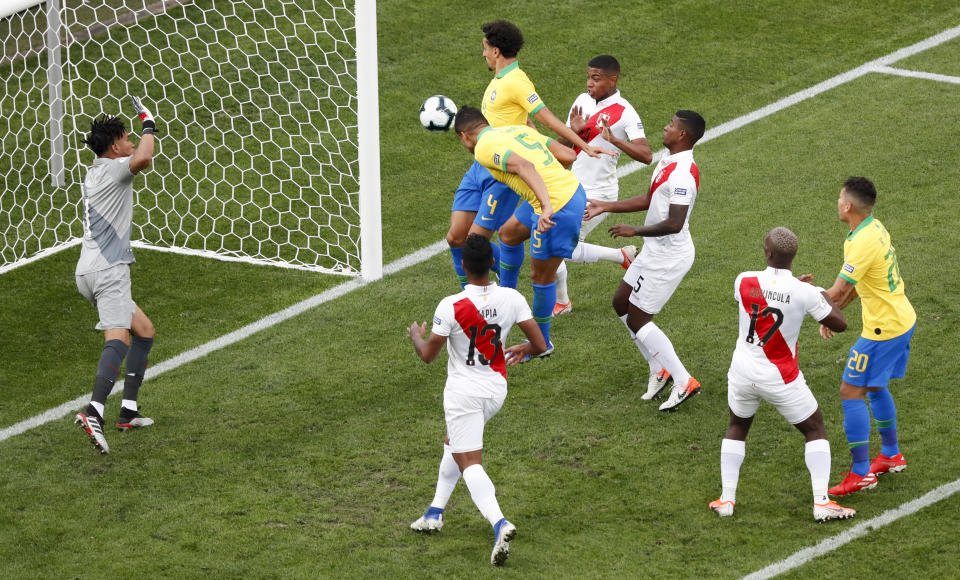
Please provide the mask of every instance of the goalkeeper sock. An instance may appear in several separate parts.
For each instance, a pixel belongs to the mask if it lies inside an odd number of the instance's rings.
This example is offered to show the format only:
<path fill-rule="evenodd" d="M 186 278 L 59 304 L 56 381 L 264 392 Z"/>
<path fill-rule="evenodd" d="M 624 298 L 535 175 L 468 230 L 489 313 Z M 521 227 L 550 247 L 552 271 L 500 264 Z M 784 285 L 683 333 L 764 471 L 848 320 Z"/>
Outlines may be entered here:
<path fill-rule="evenodd" d="M 524 247 L 522 243 L 514 246 L 509 245 L 501 241 L 500 270 L 500 286 L 510 288 L 516 288 L 520 271 L 524 257 Z"/>
<path fill-rule="evenodd" d="M 805 462 L 810 474 L 814 503 L 824 504 L 830 499 L 827 497 L 831 464 L 831 455 L 829 443 L 825 438 L 806 442 L 805 447 Z"/>
<path fill-rule="evenodd" d="M 854 463 L 850 471 L 863 477 L 869 473 L 869 450 L 868 443 L 870 431 L 870 417 L 865 399 L 847 399 L 842 401 L 844 417 L 844 428 Z"/>
<path fill-rule="evenodd" d="M 102 417 L 106 398 L 111 392 L 120 371 L 119 370 L 126 355 L 129 347 L 121 340 L 113 339 L 105 343 L 99 362 L 91 402 L 99 405 L 97 409 Z"/>
<path fill-rule="evenodd" d="M 892 395 L 887 387 L 879 391 L 868 391 L 870 406 L 878 431 L 881 437 L 881 453 L 888 457 L 892 457 L 900 453 L 898 442 L 896 419 L 896 409 Z"/>
<path fill-rule="evenodd" d="M 548 347 L 552 345 L 550 338 L 550 329 L 553 310 L 557 297 L 556 281 L 547 284 L 533 284 L 534 297 L 533 298 L 532 313 L 544 337 Z"/>
<path fill-rule="evenodd" d="M 463 289 L 467 283 L 467 276 L 462 264 L 462 248 L 458 247 L 450 247 L 450 251 L 456 274 L 457 274 L 458 280 L 461 287 Z"/>
<path fill-rule="evenodd" d="M 472 498 L 475 504 L 485 518 L 493 525 L 504 517 L 496 498 L 494 485 L 485 471 L 481 464 L 474 464 L 467 467 L 462 474 Z"/>
<path fill-rule="evenodd" d="M 148 356 L 153 344 L 153 338 L 133 336 L 131 346 L 127 354 L 126 373 L 124 382 L 122 407 L 137 412 L 137 402 L 139 389 L 142 383 L 148 363 Z"/>
<path fill-rule="evenodd" d="M 740 468 L 745 458 L 745 441 L 734 440 L 723 438 L 721 446 L 721 476 L 722 488 L 721 501 L 736 501 L 736 491 L 738 484 Z"/>
<path fill-rule="evenodd" d="M 437 508 L 442 512 L 446 505 L 460 478 L 461 474 L 460 470 L 452 455 L 451 449 L 449 445 L 444 445 L 443 455 L 440 463 L 435 495 L 430 504 L 431 508 Z"/>

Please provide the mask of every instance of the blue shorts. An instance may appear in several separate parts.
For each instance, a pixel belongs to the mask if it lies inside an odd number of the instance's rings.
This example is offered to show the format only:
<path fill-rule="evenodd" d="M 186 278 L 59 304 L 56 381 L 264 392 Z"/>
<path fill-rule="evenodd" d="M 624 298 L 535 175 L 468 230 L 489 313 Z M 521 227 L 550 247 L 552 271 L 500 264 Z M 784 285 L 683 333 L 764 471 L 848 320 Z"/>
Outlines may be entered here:
<path fill-rule="evenodd" d="M 909 331 L 893 339 L 882 341 L 876 341 L 860 337 L 850 351 L 843 377 L 843 381 L 851 385 L 861 387 L 886 387 L 891 379 L 904 378 L 910 351 L 910 341 L 916 327 L 915 324 Z"/>
<path fill-rule="evenodd" d="M 509 218 L 513 213 L 519 201 L 520 196 L 505 184 L 496 180 L 485 167 L 475 160 L 463 177 L 459 186 L 455 193 L 451 211 L 464 211 L 477 213 L 473 223 L 490 230 L 498 230 Z"/>
<path fill-rule="evenodd" d="M 529 227 L 531 231 L 530 246 L 530 255 L 532 259 L 545 260 L 554 257 L 571 258 L 574 250 L 579 242 L 579 234 L 583 219 L 583 214 L 586 204 L 586 195 L 581 185 L 570 200 L 561 209 L 551 217 L 556 224 L 544 233 L 537 231 L 539 216 L 528 201 L 524 201 L 517 209 L 514 215 L 520 222 Z"/>

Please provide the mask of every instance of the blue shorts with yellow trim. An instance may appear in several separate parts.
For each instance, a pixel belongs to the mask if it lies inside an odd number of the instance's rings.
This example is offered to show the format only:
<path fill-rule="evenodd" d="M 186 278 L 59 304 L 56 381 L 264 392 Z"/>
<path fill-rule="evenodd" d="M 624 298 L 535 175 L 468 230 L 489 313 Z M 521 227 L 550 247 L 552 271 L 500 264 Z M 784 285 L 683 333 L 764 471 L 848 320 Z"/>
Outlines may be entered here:
<path fill-rule="evenodd" d="M 860 337 L 850 351 L 843 377 L 843 381 L 851 385 L 861 387 L 886 387 L 891 379 L 901 378 L 905 376 L 910 350 L 910 341 L 916 327 L 916 323 L 911 329 L 902 335 L 892 339 L 883 341 L 876 341 Z"/>
<path fill-rule="evenodd" d="M 496 180 L 485 167 L 475 160 L 463 177 L 455 193 L 451 211 L 464 211 L 477 213 L 473 223 L 490 230 L 498 230 L 509 218 L 513 213 L 519 201 L 520 196 L 505 184 Z"/>
<path fill-rule="evenodd" d="M 571 258 L 574 250 L 579 242 L 579 235 L 586 203 L 586 196 L 583 187 L 579 186 L 573 197 L 557 212 L 551 218 L 556 224 L 544 233 L 538 232 L 537 227 L 539 216 L 528 201 L 524 201 L 517 209 L 514 215 L 522 223 L 531 229 L 530 246 L 530 257 L 539 260 L 546 260 L 552 257 Z"/>

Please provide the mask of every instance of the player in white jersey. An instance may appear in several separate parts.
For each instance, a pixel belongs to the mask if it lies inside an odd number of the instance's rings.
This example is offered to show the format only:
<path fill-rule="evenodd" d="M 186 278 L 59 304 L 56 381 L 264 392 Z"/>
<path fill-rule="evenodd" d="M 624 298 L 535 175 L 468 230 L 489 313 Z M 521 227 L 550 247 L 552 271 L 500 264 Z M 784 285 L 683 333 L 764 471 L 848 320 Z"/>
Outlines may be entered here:
<path fill-rule="evenodd" d="M 139 414 L 137 399 L 155 332 L 152 322 L 132 300 L 129 264 L 135 262 L 130 243 L 133 207 L 133 178 L 151 164 L 155 145 L 155 122 L 150 112 L 134 97 L 134 108 L 142 122 L 143 130 L 139 145 L 134 147 L 120 118 L 104 116 L 92 122 L 90 133 L 84 141 L 97 156 L 82 185 L 84 232 L 81 254 L 75 272 L 77 290 L 98 309 L 99 321 L 95 328 L 104 331 L 105 342 L 99 363 L 91 400 L 86 410 L 75 415 L 75 422 L 82 427 L 101 454 L 109 453 L 109 447 L 103 432 L 103 418 L 106 398 L 110 394 L 125 358 L 127 371 L 117 429 L 125 430 L 152 425 L 153 420 Z"/>
<path fill-rule="evenodd" d="M 516 534 L 516 527 L 505 519 L 496 498 L 494 485 L 481 464 L 484 426 L 501 408 L 507 393 L 506 366 L 517 364 L 526 356 L 534 356 L 546 350 L 546 342 L 524 297 L 514 289 L 500 287 L 488 279 L 494 257 L 489 241 L 479 234 L 470 234 L 463 247 L 462 262 L 469 281 L 461 293 L 442 299 L 435 312 L 431 334 L 425 339 L 426 323 L 410 325 L 408 333 L 420 358 L 428 364 L 436 359 L 444 344 L 448 347 L 447 379 L 444 391 L 444 409 L 446 425 L 446 440 L 434 498 L 423 516 L 410 525 L 413 530 L 425 532 L 439 531 L 443 525 L 443 511 L 461 475 L 465 482 L 477 507 L 494 528 L 494 545 L 490 563 L 502 566 L 509 553 L 509 543 Z M 514 323 L 518 325 L 529 341 L 504 349 L 507 336 Z"/>
<path fill-rule="evenodd" d="M 587 92 L 577 97 L 568 114 L 567 124 L 585 141 L 595 147 L 622 151 L 640 163 L 649 164 L 652 159 L 652 152 L 646 139 L 642 122 L 634 108 L 621 94 L 617 87 L 620 70 L 619 62 L 611 55 L 599 55 L 589 62 L 587 68 Z M 617 201 L 619 191 L 616 171 L 620 155 L 593 157 L 575 148 L 578 156 L 571 169 L 583 185 L 588 199 L 602 201 Z M 636 256 L 636 247 L 632 245 L 621 248 L 612 248 L 583 242 L 607 215 L 603 213 L 582 222 L 578 245 L 575 249 L 571 260 L 580 263 L 593 263 L 603 260 L 621 264 L 625 270 Z M 557 272 L 557 298 L 553 316 L 572 312 L 572 305 L 567 288 L 567 268 L 562 262 Z"/>
<path fill-rule="evenodd" d="M 614 297 L 614 309 L 626 325 L 632 339 L 649 364 L 650 376 L 647 392 L 641 398 L 648 400 L 656 398 L 672 379 L 674 386 L 667 401 L 658 408 L 662 411 L 673 411 L 681 404 L 701 391 L 700 383 L 687 372 L 668 337 L 653 321 L 653 316 L 659 312 L 674 292 L 694 261 L 695 251 L 689 231 L 689 219 L 699 187 L 699 172 L 693 157 L 693 146 L 704 134 L 705 123 L 701 115 L 693 111 L 679 110 L 663 130 L 663 143 L 669 153 L 661 159 L 654 171 L 650 188 L 646 194 L 625 200 L 609 202 L 589 201 L 584 216 L 590 219 L 604 212 L 619 213 L 647 210 L 645 225 L 640 227 L 618 224 L 608 229 L 612 237 L 641 236 L 645 238 L 641 252 L 628 269 Z"/>
<path fill-rule="evenodd" d="M 730 422 L 721 445 L 722 496 L 708 505 L 721 516 L 733 515 L 740 468 L 745 456 L 745 440 L 761 400 L 769 401 L 788 422 L 794 425 L 806 437 L 805 460 L 810 473 L 814 499 L 813 514 L 817 521 L 852 517 L 856 511 L 838 505 L 827 497 L 831 456 L 822 414 L 797 364 L 797 343 L 801 324 L 807 314 L 833 331 L 842 332 L 847 324 L 842 312 L 829 298 L 825 291 L 795 278 L 790 269 L 798 247 L 797 237 L 788 228 L 778 227 L 769 232 L 764 241 L 764 250 L 768 267 L 763 271 L 744 272 L 737 277 L 734 286 L 734 298 L 739 304 L 739 334 L 728 375 L 728 399 Z"/>

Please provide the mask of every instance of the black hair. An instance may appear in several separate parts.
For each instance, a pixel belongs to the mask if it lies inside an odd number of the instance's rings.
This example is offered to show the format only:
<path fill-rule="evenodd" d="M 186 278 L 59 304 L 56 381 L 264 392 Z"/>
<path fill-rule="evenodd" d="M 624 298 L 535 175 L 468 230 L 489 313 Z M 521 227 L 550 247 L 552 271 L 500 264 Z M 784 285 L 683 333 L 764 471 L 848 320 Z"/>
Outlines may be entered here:
<path fill-rule="evenodd" d="M 598 69 L 609 74 L 620 74 L 620 65 L 616 58 L 610 55 L 598 55 L 589 61 L 588 67 Z"/>
<path fill-rule="evenodd" d="M 700 114 L 691 110 L 678 110 L 675 114 L 690 136 L 691 140 L 690 144 L 693 145 L 702 138 L 705 130 L 705 121 Z"/>
<path fill-rule="evenodd" d="M 118 117 L 103 115 L 98 119 L 94 119 L 91 123 L 91 127 L 90 132 L 86 139 L 81 140 L 99 157 L 107 151 L 118 139 L 122 138 L 126 131 L 123 121 Z"/>
<path fill-rule="evenodd" d="M 473 130 L 476 126 L 484 125 L 490 125 L 479 108 L 465 106 L 457 112 L 454 123 L 454 129 L 457 134 Z"/>
<path fill-rule="evenodd" d="M 516 57 L 523 46 L 524 40 L 521 32 L 517 26 L 510 22 L 505 20 L 499 20 L 482 24 L 481 28 L 489 45 L 498 48 L 503 56 L 507 58 L 511 58 Z"/>
<path fill-rule="evenodd" d="M 868 178 L 860 176 L 851 176 L 843 183 L 843 188 L 848 196 L 854 198 L 863 209 L 871 209 L 875 203 L 877 194 L 875 186 Z"/>
<path fill-rule="evenodd" d="M 493 252 L 490 240 L 481 235 L 475 233 L 468 236 L 462 249 L 462 257 L 464 269 L 475 276 L 482 276 L 487 274 L 491 268 L 493 257 Z"/>

